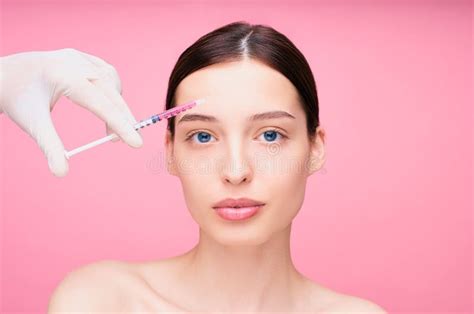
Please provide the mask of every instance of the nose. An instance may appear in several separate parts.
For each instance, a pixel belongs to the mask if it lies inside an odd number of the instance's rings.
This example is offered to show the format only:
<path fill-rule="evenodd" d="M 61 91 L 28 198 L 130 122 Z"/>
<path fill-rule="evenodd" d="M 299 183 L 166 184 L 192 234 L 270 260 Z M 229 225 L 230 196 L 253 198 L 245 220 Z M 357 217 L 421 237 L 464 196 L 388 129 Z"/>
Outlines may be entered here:
<path fill-rule="evenodd" d="M 225 184 L 230 184 L 237 185 L 243 183 L 248 183 L 252 180 L 253 172 L 251 165 L 249 163 L 247 158 L 242 154 L 240 150 L 231 150 L 233 151 L 229 154 L 224 163 L 224 166 L 221 172 L 221 176 Z"/>

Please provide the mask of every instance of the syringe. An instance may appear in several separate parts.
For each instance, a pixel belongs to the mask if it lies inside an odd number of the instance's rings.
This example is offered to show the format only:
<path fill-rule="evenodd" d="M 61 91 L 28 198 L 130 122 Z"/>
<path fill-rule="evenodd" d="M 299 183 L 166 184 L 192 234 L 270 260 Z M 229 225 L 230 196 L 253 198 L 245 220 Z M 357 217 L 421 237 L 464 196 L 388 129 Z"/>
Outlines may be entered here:
<path fill-rule="evenodd" d="M 204 104 L 204 99 L 199 99 L 170 109 L 163 112 L 159 114 L 154 115 L 147 119 L 141 121 L 134 125 L 134 128 L 137 130 L 145 127 L 155 123 L 163 119 L 167 119 L 177 115 L 182 112 L 200 104 Z M 119 137 L 114 133 L 102 138 L 79 147 L 69 151 L 65 151 L 65 155 L 67 159 L 76 154 L 112 140 Z"/>

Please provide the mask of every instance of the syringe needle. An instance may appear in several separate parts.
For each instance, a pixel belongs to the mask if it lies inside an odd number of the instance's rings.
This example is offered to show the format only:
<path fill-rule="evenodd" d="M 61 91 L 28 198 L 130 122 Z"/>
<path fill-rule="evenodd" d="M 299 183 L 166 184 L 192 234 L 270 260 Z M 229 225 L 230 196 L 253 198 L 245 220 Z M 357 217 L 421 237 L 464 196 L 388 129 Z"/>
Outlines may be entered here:
<path fill-rule="evenodd" d="M 188 103 L 184 104 L 165 111 L 159 114 L 153 116 L 145 120 L 143 120 L 134 125 L 134 128 L 137 130 L 145 127 L 155 123 L 164 119 L 167 119 L 177 115 L 183 111 L 187 110 L 205 102 L 204 99 L 199 99 Z M 104 137 L 69 151 L 65 151 L 65 155 L 68 160 L 72 156 L 89 149 L 112 140 L 119 137 L 114 133 Z"/>

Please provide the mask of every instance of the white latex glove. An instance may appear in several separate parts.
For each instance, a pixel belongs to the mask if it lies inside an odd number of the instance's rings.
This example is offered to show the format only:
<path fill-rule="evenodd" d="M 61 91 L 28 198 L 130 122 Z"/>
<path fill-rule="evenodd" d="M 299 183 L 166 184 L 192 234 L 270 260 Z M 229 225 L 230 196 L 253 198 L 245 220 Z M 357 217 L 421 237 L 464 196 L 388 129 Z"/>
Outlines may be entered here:
<path fill-rule="evenodd" d="M 105 122 L 107 134 L 116 133 L 124 142 L 133 147 L 140 147 L 143 143 L 140 134 L 132 127 L 137 122 L 121 95 L 121 83 L 117 72 L 114 67 L 99 58 L 74 49 L 67 48 L 53 51 L 40 51 L 19 53 L 0 58 L 0 114 L 2 111 L 35 140 L 47 158 L 50 171 L 57 176 L 65 176 L 68 171 L 68 163 L 64 153 L 64 146 L 54 127 L 50 112 L 62 94 L 72 101 L 89 110 Z"/>

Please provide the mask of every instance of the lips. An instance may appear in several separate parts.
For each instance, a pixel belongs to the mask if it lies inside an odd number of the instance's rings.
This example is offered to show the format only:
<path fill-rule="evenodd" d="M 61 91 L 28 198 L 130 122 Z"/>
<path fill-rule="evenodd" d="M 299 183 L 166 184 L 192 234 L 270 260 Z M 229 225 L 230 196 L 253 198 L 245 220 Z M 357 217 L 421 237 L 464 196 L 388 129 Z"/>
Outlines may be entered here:
<path fill-rule="evenodd" d="M 221 208 L 232 208 L 255 207 L 260 206 L 265 204 L 262 202 L 247 198 L 242 198 L 236 199 L 228 198 L 223 200 L 222 200 L 215 204 L 213 206 L 214 209 Z"/>
<path fill-rule="evenodd" d="M 243 198 L 235 199 L 227 198 L 213 205 L 213 207 L 218 215 L 225 220 L 234 221 L 246 220 L 254 216 L 265 203 L 251 199 L 247 198 Z"/>

